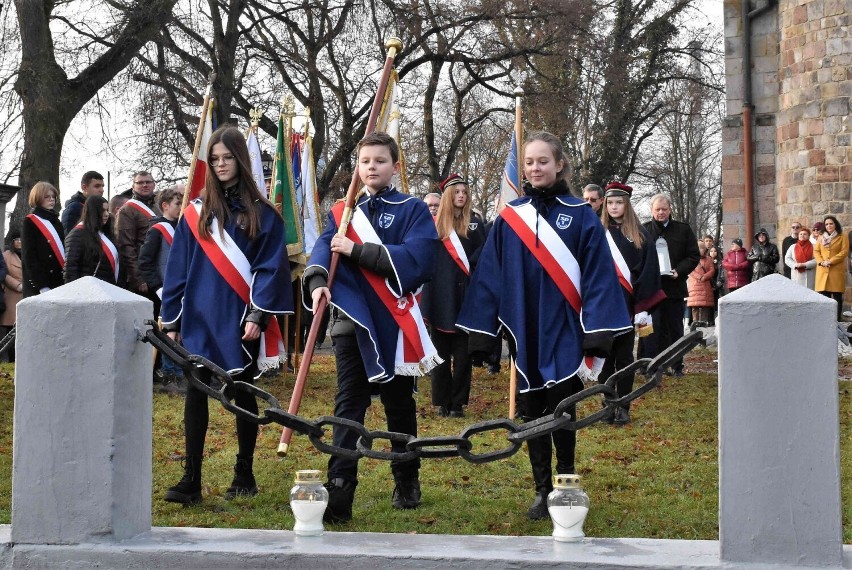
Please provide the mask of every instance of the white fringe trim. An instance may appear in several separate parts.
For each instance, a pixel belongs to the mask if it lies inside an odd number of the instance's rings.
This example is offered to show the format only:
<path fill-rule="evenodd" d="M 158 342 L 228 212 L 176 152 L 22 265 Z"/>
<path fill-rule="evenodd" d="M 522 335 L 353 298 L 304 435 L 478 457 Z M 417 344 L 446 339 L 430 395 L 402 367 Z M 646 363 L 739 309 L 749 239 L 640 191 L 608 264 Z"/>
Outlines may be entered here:
<path fill-rule="evenodd" d="M 257 364 L 258 369 L 262 372 L 270 370 L 275 370 L 279 368 L 284 360 L 280 357 L 267 357 L 258 359 Z"/>
<path fill-rule="evenodd" d="M 441 357 L 436 354 L 432 355 L 428 355 L 422 359 L 419 363 L 399 363 L 395 365 L 394 373 L 398 375 L 411 376 L 425 376 L 433 369 L 444 361 Z"/>

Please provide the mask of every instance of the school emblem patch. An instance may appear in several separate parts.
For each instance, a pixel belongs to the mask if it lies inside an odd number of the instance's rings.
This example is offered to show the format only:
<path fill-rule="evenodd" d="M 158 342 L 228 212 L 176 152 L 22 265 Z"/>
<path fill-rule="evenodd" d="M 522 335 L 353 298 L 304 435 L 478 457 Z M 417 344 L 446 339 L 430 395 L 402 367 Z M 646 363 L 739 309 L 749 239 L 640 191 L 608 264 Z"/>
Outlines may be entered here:
<path fill-rule="evenodd" d="M 558 229 L 563 230 L 568 228 L 571 224 L 573 217 L 566 214 L 559 214 L 556 221 L 556 225 Z"/>
<path fill-rule="evenodd" d="M 478 226 L 478 222 L 470 222 L 468 228 L 469 226 L 469 230 L 474 231 Z"/>
<path fill-rule="evenodd" d="M 394 214 L 383 213 L 378 222 L 380 227 L 386 229 L 390 227 L 394 220 L 395 216 Z"/>

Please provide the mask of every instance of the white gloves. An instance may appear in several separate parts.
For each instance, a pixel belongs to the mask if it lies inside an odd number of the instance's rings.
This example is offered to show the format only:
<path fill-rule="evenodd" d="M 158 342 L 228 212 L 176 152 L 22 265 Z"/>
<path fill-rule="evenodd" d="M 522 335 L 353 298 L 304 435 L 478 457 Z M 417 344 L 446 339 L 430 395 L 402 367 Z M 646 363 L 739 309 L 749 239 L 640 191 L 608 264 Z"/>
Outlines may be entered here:
<path fill-rule="evenodd" d="M 591 367 L 587 363 L 587 359 L 584 358 L 577 374 L 582 382 L 586 383 L 592 383 L 596 382 L 604 364 L 605 359 L 597 357 L 593 357 Z"/>
<path fill-rule="evenodd" d="M 652 319 L 650 315 L 645 311 L 643 311 L 635 315 L 634 320 L 635 325 L 640 327 L 650 325 L 652 324 Z"/>

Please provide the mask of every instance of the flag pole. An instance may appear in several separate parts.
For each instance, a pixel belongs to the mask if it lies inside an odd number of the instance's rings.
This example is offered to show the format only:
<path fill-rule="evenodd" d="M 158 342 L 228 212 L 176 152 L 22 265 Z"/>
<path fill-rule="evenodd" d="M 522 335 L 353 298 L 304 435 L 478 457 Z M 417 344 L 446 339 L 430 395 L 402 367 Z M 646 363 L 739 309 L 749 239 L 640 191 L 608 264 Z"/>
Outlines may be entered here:
<path fill-rule="evenodd" d="M 196 164 L 207 116 L 212 106 L 211 91 L 212 93 L 212 79 L 207 86 L 204 98 L 193 151 L 188 172 L 186 187 L 182 200 L 181 209 L 181 216 L 187 205 L 195 171 Z"/>
<path fill-rule="evenodd" d="M 311 362 L 314 348 L 323 316 L 327 306 L 325 298 L 321 297 L 318 304 L 305 345 L 302 365 L 299 369 L 288 409 L 290 414 L 297 414 L 300 404 Z M 393 67 L 395 58 L 402 48 L 402 41 L 398 38 L 390 38 L 385 44 L 387 51 L 386 58 L 369 117 L 366 125 L 365 134 L 370 134 L 374 131 Z M 353 173 L 346 197 L 345 205 L 337 235 L 345 235 L 351 218 L 360 181 L 356 167 Z M 281 457 L 286 456 L 288 451 L 293 430 L 285 427 L 282 432 L 277 453 Z M 331 257 L 327 282 L 329 289 L 332 286 L 339 261 L 339 252 L 333 252 Z"/>
<path fill-rule="evenodd" d="M 514 131 L 517 149 L 517 182 L 518 195 L 522 194 L 523 165 L 522 154 L 522 136 L 523 132 L 522 125 L 522 99 L 525 93 L 519 85 L 514 91 L 515 99 L 515 120 Z M 514 420 L 516 409 L 517 373 L 515 358 L 510 358 L 509 411 L 509 419 Z"/>

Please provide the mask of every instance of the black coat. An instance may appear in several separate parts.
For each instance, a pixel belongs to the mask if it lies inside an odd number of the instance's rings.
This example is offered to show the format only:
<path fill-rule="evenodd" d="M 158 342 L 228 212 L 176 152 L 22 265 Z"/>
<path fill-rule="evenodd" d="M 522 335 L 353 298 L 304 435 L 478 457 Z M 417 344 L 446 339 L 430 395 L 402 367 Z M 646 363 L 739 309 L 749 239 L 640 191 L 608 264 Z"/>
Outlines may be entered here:
<path fill-rule="evenodd" d="M 113 268 L 101 244 L 100 238 L 84 227 L 77 227 L 70 232 L 65 241 L 66 255 L 65 273 L 64 277 L 66 284 L 85 276 L 92 276 L 112 284 L 116 284 Z"/>
<path fill-rule="evenodd" d="M 661 288 L 661 280 L 659 266 L 654 242 L 646 230 L 640 227 L 644 240 L 641 248 L 637 248 L 622 232 L 618 224 L 611 222 L 608 230 L 615 244 L 630 270 L 630 281 L 633 288 L 633 295 L 629 294 L 627 290 L 622 287 L 628 311 L 631 317 L 643 311 L 651 312 L 656 305 L 666 297 Z"/>
<path fill-rule="evenodd" d="M 783 239 L 782 244 L 782 249 L 780 253 L 780 259 L 784 259 L 786 255 L 788 249 L 793 246 L 797 242 L 797 238 L 788 235 Z M 786 278 L 791 278 L 791 268 L 784 263 L 783 266 L 783 272 Z"/>
<path fill-rule="evenodd" d="M 748 261 L 752 263 L 752 282 L 769 275 L 776 273 L 776 267 L 780 259 L 778 248 L 773 244 L 767 240 L 763 246 L 759 242 L 755 241 L 747 256 Z"/>
<path fill-rule="evenodd" d="M 433 327 L 445 332 L 456 331 L 455 325 L 470 279 L 452 258 L 442 242 L 435 257 L 435 269 L 433 279 L 424 285 L 421 308 L 424 319 Z M 458 236 L 468 259 L 472 275 L 481 250 L 486 238 L 485 225 L 479 217 L 473 214 L 470 221 L 467 238 Z"/>
<path fill-rule="evenodd" d="M 66 236 L 69 234 L 76 224 L 80 221 L 86 197 L 81 191 L 77 191 L 70 199 L 66 201 L 64 209 L 61 215 L 61 220 Z"/>
<path fill-rule="evenodd" d="M 651 242 L 654 246 L 658 237 L 663 237 L 667 242 L 672 269 L 677 272 L 678 278 L 663 276 L 661 280 L 663 290 L 669 299 L 683 299 L 688 296 L 687 279 L 689 275 L 699 263 L 700 254 L 695 233 L 688 224 L 670 219 L 667 226 L 653 219 L 643 225 L 651 237 Z"/>
<path fill-rule="evenodd" d="M 22 244 L 21 257 L 22 261 L 23 293 L 24 297 L 38 295 L 42 288 L 55 288 L 64 284 L 62 266 L 51 245 L 33 221 L 25 217 L 23 221 L 21 234 Z M 37 207 L 31 211 L 36 215 L 48 221 L 55 229 L 60 239 L 59 248 L 63 249 L 64 230 L 55 211 Z"/>

